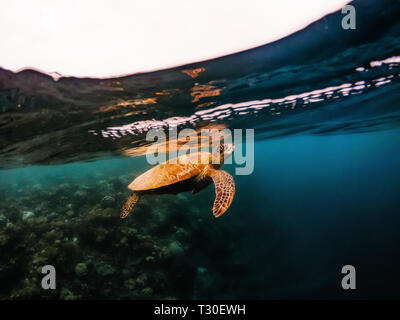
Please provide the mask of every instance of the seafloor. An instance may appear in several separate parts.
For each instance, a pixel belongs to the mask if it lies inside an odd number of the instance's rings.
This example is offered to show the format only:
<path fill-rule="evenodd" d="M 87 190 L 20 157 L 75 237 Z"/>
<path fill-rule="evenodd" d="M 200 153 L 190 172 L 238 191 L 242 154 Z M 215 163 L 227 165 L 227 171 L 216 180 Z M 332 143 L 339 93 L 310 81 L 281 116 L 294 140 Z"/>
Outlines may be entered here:
<path fill-rule="evenodd" d="M 232 264 L 235 234 L 228 224 L 217 224 L 211 213 L 213 199 L 209 198 L 211 191 L 203 192 L 196 196 L 196 204 L 202 202 L 202 206 L 194 205 L 191 193 L 146 197 L 142 198 L 131 215 L 125 220 L 119 219 L 119 210 L 129 193 L 126 187 L 130 179 L 127 175 L 111 176 L 98 172 L 83 181 L 66 177 L 45 184 L 15 183 L 0 185 L 0 284 L 0 299 L 154 299 L 209 298 L 223 289 L 224 284 L 207 268 L 217 261 L 221 269 L 225 261 Z M 43 290 L 41 286 L 42 277 L 41 268 L 46 264 L 55 265 L 57 278 L 57 290 Z M 198 252 L 207 252 L 206 262 L 204 256 L 198 256 Z"/>

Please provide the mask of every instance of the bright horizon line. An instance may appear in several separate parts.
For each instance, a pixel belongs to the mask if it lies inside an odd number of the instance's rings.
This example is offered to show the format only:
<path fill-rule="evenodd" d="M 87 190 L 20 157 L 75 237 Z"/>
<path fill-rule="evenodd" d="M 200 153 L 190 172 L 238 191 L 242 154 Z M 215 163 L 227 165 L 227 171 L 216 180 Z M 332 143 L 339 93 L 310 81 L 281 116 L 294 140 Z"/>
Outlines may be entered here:
<path fill-rule="evenodd" d="M 323 17 L 344 7 L 351 0 L 303 0 L 302 2 L 290 0 L 268 1 L 249 0 L 244 4 L 227 0 L 204 0 L 199 8 L 193 0 L 183 2 L 179 0 L 164 1 L 160 0 L 133 1 L 129 3 L 118 0 L 88 0 L 84 2 L 77 0 L 55 2 L 51 0 L 42 0 L 39 5 L 29 0 L 21 1 L 3 0 L 0 6 L 0 36 L 7 49 L 0 52 L 0 67 L 15 72 L 32 69 L 57 78 L 56 73 L 63 77 L 98 78 L 112 78 L 167 69 L 217 58 L 255 48 L 289 36 Z"/>

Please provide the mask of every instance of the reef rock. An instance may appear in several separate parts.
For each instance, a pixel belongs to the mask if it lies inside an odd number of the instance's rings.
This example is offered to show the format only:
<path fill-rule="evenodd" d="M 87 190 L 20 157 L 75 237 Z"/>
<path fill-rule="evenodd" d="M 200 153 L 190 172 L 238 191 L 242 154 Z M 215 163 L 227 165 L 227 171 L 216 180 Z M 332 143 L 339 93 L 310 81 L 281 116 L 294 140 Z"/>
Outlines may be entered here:
<path fill-rule="evenodd" d="M 112 275 L 115 273 L 115 269 L 111 266 L 103 261 L 96 266 L 96 270 L 99 275 L 102 276 L 107 276 Z"/>
<path fill-rule="evenodd" d="M 170 255 L 174 256 L 178 256 L 183 254 L 184 253 L 184 249 L 181 244 L 177 241 L 171 241 L 168 246 L 168 250 L 170 254 Z"/>
<path fill-rule="evenodd" d="M 86 264 L 84 263 L 78 263 L 75 267 L 75 273 L 76 273 L 78 277 L 83 277 L 87 275 L 88 274 L 88 270 Z"/>
<path fill-rule="evenodd" d="M 34 217 L 34 213 L 31 211 L 24 211 L 22 216 L 22 220 L 25 221 L 30 219 Z"/>
<path fill-rule="evenodd" d="M 114 198 L 111 196 L 108 195 L 104 197 L 103 198 L 101 201 L 102 206 L 105 208 L 112 207 L 115 205 L 115 198 Z"/>

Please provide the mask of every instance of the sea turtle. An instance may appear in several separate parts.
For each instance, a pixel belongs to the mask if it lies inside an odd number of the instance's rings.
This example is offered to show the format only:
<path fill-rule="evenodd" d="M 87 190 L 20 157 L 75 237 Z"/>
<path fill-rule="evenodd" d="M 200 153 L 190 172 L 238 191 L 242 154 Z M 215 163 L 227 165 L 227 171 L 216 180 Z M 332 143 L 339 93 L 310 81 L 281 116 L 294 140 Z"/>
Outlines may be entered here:
<path fill-rule="evenodd" d="M 230 156 L 234 149 L 233 144 L 221 143 L 219 149 L 213 154 L 209 152 L 199 152 L 183 155 L 164 162 L 152 168 L 139 176 L 130 183 L 128 187 L 133 192 L 123 206 L 120 213 L 120 218 L 126 218 L 132 210 L 134 206 L 138 201 L 140 196 L 148 194 L 159 194 L 170 193 L 175 194 L 181 192 L 190 191 L 194 194 L 210 184 L 212 180 L 215 185 L 216 196 L 213 207 L 213 213 L 215 217 L 219 217 L 227 210 L 231 203 L 235 192 L 235 185 L 233 177 L 225 171 L 218 169 L 222 166 L 224 158 Z M 219 158 L 219 161 L 214 161 Z"/>

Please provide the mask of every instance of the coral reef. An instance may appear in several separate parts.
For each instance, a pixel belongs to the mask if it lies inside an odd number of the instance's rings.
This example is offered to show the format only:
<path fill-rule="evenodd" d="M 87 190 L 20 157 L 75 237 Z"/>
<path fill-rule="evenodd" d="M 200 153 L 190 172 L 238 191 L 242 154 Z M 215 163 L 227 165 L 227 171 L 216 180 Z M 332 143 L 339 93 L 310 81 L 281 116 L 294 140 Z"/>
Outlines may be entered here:
<path fill-rule="evenodd" d="M 105 174 L 97 174 L 92 179 L 80 180 L 61 177 L 58 182 L 45 185 L 24 183 L 0 184 L 0 194 L 7 194 L 0 203 L 0 299 L 166 299 L 192 298 L 206 292 L 205 284 L 215 285 L 200 278 L 202 274 L 199 270 L 199 256 L 215 252 L 217 257 L 223 251 L 228 255 L 234 243 L 232 233 L 228 232 L 220 236 L 230 226 L 217 223 L 211 213 L 213 190 L 196 196 L 202 208 L 193 205 L 193 195 L 186 194 L 143 197 L 129 218 L 123 220 L 119 219 L 119 210 L 129 193 L 126 187 L 129 177 L 123 175 L 116 178 Z M 44 290 L 41 286 L 42 277 L 41 268 L 49 264 L 55 266 L 57 274 L 57 290 Z"/>

